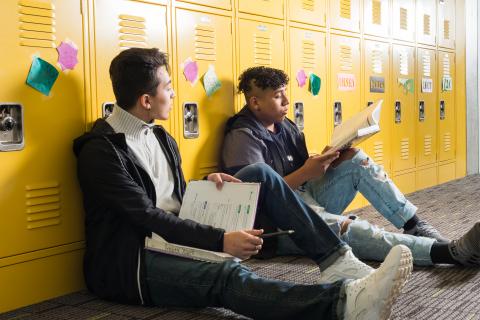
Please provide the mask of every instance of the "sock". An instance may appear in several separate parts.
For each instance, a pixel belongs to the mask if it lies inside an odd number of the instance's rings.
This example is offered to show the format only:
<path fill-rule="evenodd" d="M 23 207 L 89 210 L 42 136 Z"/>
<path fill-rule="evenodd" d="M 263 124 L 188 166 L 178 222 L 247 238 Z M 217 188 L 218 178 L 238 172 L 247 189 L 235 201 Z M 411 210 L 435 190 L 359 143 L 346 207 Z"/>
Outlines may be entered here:
<path fill-rule="evenodd" d="M 459 264 L 459 262 L 454 259 L 448 247 L 450 245 L 447 243 L 442 243 L 434 242 L 431 249 L 430 254 L 431 259 L 434 264 L 440 263 L 445 264 Z"/>
<path fill-rule="evenodd" d="M 406 222 L 403 227 L 404 231 L 409 230 L 415 227 L 416 225 L 420 220 L 416 214 Z"/>

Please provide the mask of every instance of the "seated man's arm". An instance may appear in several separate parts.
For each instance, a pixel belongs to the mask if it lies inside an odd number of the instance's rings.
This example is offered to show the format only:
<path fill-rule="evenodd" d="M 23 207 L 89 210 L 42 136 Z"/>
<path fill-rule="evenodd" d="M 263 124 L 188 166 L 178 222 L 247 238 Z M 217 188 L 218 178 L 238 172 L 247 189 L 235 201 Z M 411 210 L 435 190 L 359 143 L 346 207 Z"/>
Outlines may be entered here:
<path fill-rule="evenodd" d="M 223 251 L 223 244 L 224 230 L 210 226 L 197 223 L 193 221 L 180 219 L 176 215 L 167 213 L 157 207 L 148 196 L 144 190 L 130 175 L 124 168 L 124 164 L 120 163 L 118 157 L 112 147 L 105 140 L 98 141 L 94 143 L 87 143 L 83 148 L 78 156 L 78 177 L 87 205 L 94 206 L 100 206 L 115 214 L 127 219 L 133 224 L 142 228 L 147 232 L 155 232 L 169 242 L 216 251 Z"/>

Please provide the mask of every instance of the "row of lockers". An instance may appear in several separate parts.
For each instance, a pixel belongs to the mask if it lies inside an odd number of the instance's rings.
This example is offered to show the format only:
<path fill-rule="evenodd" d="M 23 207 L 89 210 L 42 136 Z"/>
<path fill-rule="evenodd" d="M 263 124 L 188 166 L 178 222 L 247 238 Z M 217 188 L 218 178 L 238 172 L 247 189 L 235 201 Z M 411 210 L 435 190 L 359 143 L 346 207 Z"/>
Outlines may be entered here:
<path fill-rule="evenodd" d="M 71 149 L 72 139 L 84 132 L 94 120 L 106 114 L 114 101 L 107 69 L 111 60 L 121 50 L 131 47 L 156 47 L 169 53 L 176 97 L 170 120 L 162 123 L 179 142 L 186 178 L 197 178 L 216 170 L 225 120 L 242 107 L 243 98 L 235 93 L 236 79 L 242 70 L 255 65 L 267 65 L 286 70 L 290 76 L 291 116 L 306 133 L 310 151 L 319 153 L 327 143 L 335 122 L 349 117 L 376 99 L 383 98 L 382 132 L 363 147 L 394 176 L 406 190 L 415 189 L 416 172 L 426 172 L 431 181 L 444 181 L 440 167 L 457 161 L 455 126 L 458 109 L 463 114 L 464 104 L 456 103 L 454 94 L 457 90 L 456 68 L 465 61 L 455 61 L 455 1 L 410 1 L 228 0 L 151 1 L 117 0 L 8 0 L 0 3 L 0 32 L 5 50 L 0 51 L 0 82 L 2 89 L 0 104 L 0 151 L 0 164 L 4 169 L 0 178 L 0 209 L 4 223 L 0 224 L 0 233 L 5 241 L 0 241 L 0 282 L 11 290 L 0 295 L 0 312 L 78 289 L 82 284 L 80 249 L 83 245 L 83 216 L 81 198 L 75 175 L 75 161 Z M 60 72 L 49 94 L 45 95 L 26 85 L 25 81 L 36 57 L 46 61 Z M 72 68 L 63 70 L 57 48 L 64 41 L 75 47 L 78 61 Z M 320 77 L 320 90 L 316 95 L 296 78 L 302 73 Z M 213 69 L 219 90 L 208 96 L 205 90 L 204 75 Z M 194 62 L 199 69 L 194 81 L 187 81 L 185 66 Z M 421 29 L 436 35 L 438 21 L 438 37 L 432 41 L 422 40 Z"/>

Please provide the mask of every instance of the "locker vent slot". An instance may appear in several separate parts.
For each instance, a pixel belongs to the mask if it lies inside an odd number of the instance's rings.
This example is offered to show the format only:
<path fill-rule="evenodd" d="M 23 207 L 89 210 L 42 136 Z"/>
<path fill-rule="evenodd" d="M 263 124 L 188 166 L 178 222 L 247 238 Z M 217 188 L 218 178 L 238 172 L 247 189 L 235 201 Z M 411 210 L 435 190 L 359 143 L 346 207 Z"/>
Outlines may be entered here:
<path fill-rule="evenodd" d="M 376 141 L 375 143 L 374 141 L 374 160 L 377 164 L 382 165 L 383 165 L 384 148 L 383 144 L 384 143 L 380 141 Z"/>
<path fill-rule="evenodd" d="M 215 30 L 212 26 L 204 25 L 195 25 L 195 57 L 197 60 L 214 61 L 216 60 L 216 35 Z"/>
<path fill-rule="evenodd" d="M 424 14 L 423 19 L 423 31 L 424 35 L 430 35 L 431 29 L 430 24 L 431 20 L 430 15 Z"/>
<path fill-rule="evenodd" d="M 444 152 L 449 152 L 451 149 L 451 134 L 452 133 L 448 132 L 444 134 L 443 139 L 444 148 Z"/>
<path fill-rule="evenodd" d="M 443 26 L 444 30 L 443 31 L 444 35 L 444 39 L 447 40 L 451 39 L 450 38 L 450 21 L 448 20 L 444 20 Z"/>
<path fill-rule="evenodd" d="M 353 66 L 353 62 L 352 51 L 351 47 L 347 45 L 341 45 L 340 48 L 340 70 L 344 71 L 348 71 L 352 70 Z"/>
<path fill-rule="evenodd" d="M 60 214 L 60 187 L 59 183 L 54 181 L 55 182 L 48 182 L 44 183 L 27 185 L 25 188 L 26 213 L 27 230 L 50 226 L 57 225 L 61 223 Z"/>
<path fill-rule="evenodd" d="M 443 75 L 446 76 L 450 76 L 450 61 L 448 53 L 445 53 L 443 59 Z"/>
<path fill-rule="evenodd" d="M 55 26 L 56 23 L 55 18 L 55 9 L 54 4 L 29 0 L 19 0 L 19 29 L 20 45 L 22 46 L 48 48 L 55 48 L 56 33 Z"/>
<path fill-rule="evenodd" d="M 383 72 L 382 53 L 382 51 L 377 49 L 373 49 L 371 55 L 372 71 L 377 74 L 382 74 Z"/>
<path fill-rule="evenodd" d="M 423 74 L 423 76 L 428 77 L 432 76 L 431 75 L 431 58 L 429 54 L 428 53 L 424 53 L 422 56 Z"/>
<path fill-rule="evenodd" d="M 145 19 L 142 17 L 123 14 L 120 14 L 118 23 L 119 27 L 119 45 L 121 49 L 136 48 L 147 48 L 147 37 L 146 32 Z"/>
<path fill-rule="evenodd" d="M 372 24 L 381 25 L 382 23 L 382 19 L 381 21 L 382 16 L 381 7 L 381 1 L 379 0 L 373 0 L 372 3 Z"/>
<path fill-rule="evenodd" d="M 314 11 L 315 7 L 315 0 L 302 0 L 302 9 L 310 11 Z"/>
<path fill-rule="evenodd" d="M 424 138 L 424 155 L 427 156 L 431 155 L 432 151 L 432 136 L 430 135 L 425 135 Z"/>
<path fill-rule="evenodd" d="M 272 52 L 271 36 L 268 34 L 254 34 L 254 63 L 258 65 L 263 65 L 268 66 L 272 64 Z"/>
<path fill-rule="evenodd" d="M 400 8 L 400 29 L 404 30 L 408 30 L 408 10 L 405 8 Z"/>
<path fill-rule="evenodd" d="M 308 40 L 303 40 L 302 43 L 302 67 L 305 69 L 315 69 L 316 65 L 315 64 L 315 45 L 314 41 Z"/>
<path fill-rule="evenodd" d="M 407 138 L 402 138 L 400 142 L 400 158 L 403 160 L 408 160 L 409 158 L 409 139 Z"/>
<path fill-rule="evenodd" d="M 400 74 L 402 75 L 409 76 L 408 53 L 406 50 L 402 50 L 399 52 L 400 66 Z"/>
<path fill-rule="evenodd" d="M 340 17 L 346 19 L 351 19 L 351 0 L 340 0 Z"/>

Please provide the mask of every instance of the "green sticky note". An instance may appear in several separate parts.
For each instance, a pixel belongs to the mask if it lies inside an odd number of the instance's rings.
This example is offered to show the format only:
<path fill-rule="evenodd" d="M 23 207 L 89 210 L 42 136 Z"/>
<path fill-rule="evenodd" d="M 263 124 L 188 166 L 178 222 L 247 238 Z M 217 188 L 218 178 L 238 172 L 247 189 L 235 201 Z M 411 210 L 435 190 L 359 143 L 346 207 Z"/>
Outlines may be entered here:
<path fill-rule="evenodd" d="M 33 88 L 45 95 L 48 96 L 50 92 L 53 85 L 58 77 L 59 73 L 55 67 L 46 61 L 40 58 L 35 57 L 32 62 L 31 68 L 27 77 L 26 83 Z"/>
<path fill-rule="evenodd" d="M 409 92 L 413 94 L 414 92 L 414 79 L 402 78 L 398 78 L 398 83 L 402 85 L 405 91 L 406 92 L 408 93 Z"/>
<path fill-rule="evenodd" d="M 203 83 L 207 96 L 212 96 L 216 91 L 220 89 L 221 85 L 221 83 L 218 78 L 215 72 L 214 66 L 210 65 L 208 68 L 207 72 L 204 74 L 203 79 Z"/>
<path fill-rule="evenodd" d="M 309 77 L 309 90 L 314 96 L 318 95 L 319 92 L 321 87 L 321 81 L 320 77 L 319 77 L 313 73 L 311 73 Z"/>

